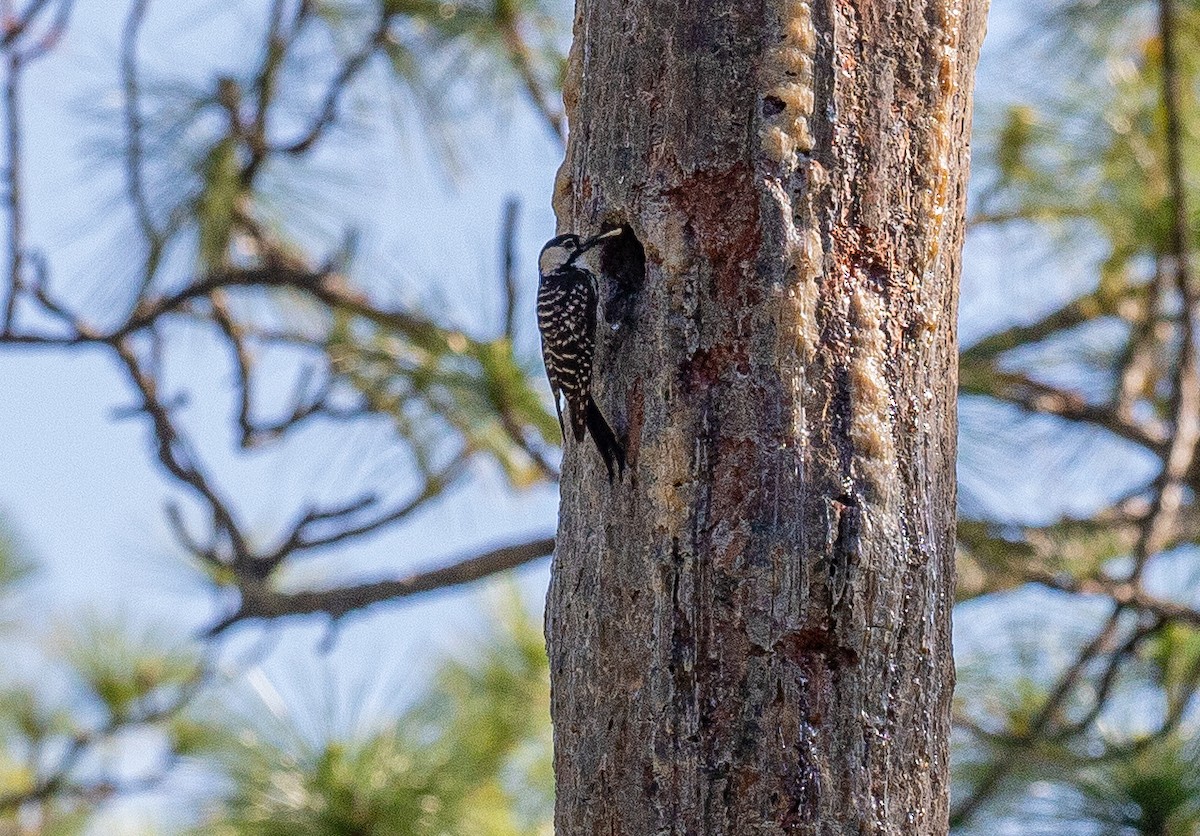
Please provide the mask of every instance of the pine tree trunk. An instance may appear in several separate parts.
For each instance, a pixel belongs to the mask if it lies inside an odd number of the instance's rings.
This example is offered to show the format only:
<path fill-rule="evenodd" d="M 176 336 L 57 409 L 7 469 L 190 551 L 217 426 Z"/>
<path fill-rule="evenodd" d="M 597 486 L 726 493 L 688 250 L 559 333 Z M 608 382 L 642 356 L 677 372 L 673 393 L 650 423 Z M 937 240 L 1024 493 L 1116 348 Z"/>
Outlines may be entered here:
<path fill-rule="evenodd" d="M 572 133 L 554 198 L 561 228 L 586 234 L 624 223 L 637 235 L 603 255 L 605 313 L 620 329 L 599 328 L 598 402 L 628 443 L 629 472 L 610 486 L 591 443 L 568 447 L 547 624 L 552 674 L 558 835 L 939 834 L 947 832 L 955 491 L 956 315 L 973 71 L 985 24 L 986 0 L 578 0 L 566 95 Z"/>

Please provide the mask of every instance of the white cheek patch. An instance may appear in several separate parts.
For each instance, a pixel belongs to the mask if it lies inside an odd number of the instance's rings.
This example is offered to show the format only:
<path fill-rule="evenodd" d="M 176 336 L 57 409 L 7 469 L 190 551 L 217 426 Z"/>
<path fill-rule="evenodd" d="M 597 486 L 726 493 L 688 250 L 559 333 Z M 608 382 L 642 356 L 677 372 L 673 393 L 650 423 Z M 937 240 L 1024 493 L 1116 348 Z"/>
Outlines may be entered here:
<path fill-rule="evenodd" d="M 553 247 L 542 252 L 539 261 L 539 272 L 543 274 L 549 274 L 566 263 L 569 257 L 569 252 L 564 247 Z"/>

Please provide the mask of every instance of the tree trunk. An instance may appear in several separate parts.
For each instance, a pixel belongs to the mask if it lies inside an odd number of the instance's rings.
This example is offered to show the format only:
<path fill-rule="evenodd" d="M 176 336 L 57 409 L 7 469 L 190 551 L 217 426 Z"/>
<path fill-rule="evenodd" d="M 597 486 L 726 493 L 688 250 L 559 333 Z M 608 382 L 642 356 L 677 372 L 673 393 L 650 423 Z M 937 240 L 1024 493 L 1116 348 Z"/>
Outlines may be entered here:
<path fill-rule="evenodd" d="M 561 228 L 586 234 L 624 223 L 637 235 L 604 251 L 605 316 L 620 329 L 601 328 L 596 380 L 600 406 L 628 441 L 629 472 L 611 486 L 591 444 L 569 445 L 548 614 L 559 834 L 922 834 L 947 832 L 955 493 L 956 314 L 973 71 L 985 24 L 985 0 L 578 0 L 566 95 L 572 133 L 554 198 Z"/>

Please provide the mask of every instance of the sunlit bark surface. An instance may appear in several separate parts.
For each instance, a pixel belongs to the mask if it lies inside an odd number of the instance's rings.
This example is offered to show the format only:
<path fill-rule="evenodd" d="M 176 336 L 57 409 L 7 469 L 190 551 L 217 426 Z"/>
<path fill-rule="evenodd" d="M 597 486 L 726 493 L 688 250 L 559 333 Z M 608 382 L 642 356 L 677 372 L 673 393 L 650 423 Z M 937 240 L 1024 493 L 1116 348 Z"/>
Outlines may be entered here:
<path fill-rule="evenodd" d="M 557 829 L 560 834 L 944 833 L 947 829 L 949 712 L 953 681 L 949 612 L 953 601 L 956 309 L 973 71 L 984 26 L 985 0 L 797 2 L 793 0 L 579 0 L 566 90 L 571 139 L 554 200 L 561 228 L 585 233 L 627 223 L 634 236 L 603 254 L 605 313 L 618 329 L 600 328 L 597 400 L 628 441 L 629 472 L 611 486 L 591 446 L 569 445 L 548 615 L 556 747 Z"/>

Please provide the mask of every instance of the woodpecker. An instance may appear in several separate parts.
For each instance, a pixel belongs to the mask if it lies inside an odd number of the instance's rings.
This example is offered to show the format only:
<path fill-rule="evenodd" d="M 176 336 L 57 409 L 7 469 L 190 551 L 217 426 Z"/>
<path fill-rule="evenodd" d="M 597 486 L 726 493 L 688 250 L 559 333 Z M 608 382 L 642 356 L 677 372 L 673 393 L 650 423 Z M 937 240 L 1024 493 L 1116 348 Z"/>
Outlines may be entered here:
<path fill-rule="evenodd" d="M 574 234 L 558 235 L 544 246 L 539 257 L 539 287 L 537 301 L 537 315 L 544 361 L 564 441 L 565 429 L 560 399 L 565 400 L 575 442 L 583 442 L 585 430 L 589 431 L 605 463 L 611 482 L 615 466 L 623 473 L 626 452 L 593 399 L 591 392 L 592 369 L 595 350 L 598 293 L 596 277 L 577 259 L 590 249 L 620 235 L 623 229 L 617 228 L 585 240 Z"/>

